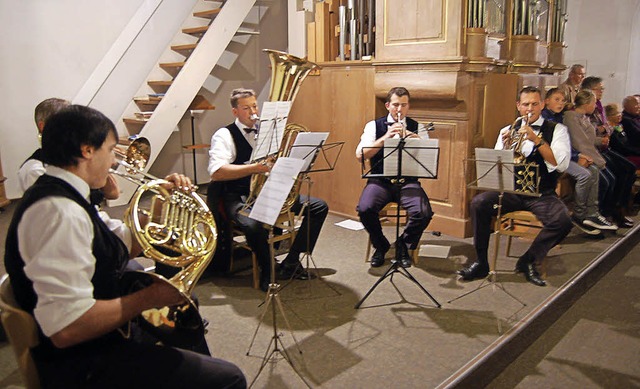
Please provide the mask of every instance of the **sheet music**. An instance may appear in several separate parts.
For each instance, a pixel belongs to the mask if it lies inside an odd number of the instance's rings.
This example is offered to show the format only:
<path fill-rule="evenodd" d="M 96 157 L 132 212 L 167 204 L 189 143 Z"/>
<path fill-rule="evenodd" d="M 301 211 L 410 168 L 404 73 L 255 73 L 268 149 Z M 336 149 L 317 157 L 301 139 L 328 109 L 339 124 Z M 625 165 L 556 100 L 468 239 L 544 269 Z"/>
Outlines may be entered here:
<path fill-rule="evenodd" d="M 267 179 L 250 212 L 249 217 L 258 221 L 271 225 L 275 223 L 296 179 L 304 163 L 304 160 L 294 158 L 282 157 L 277 159 Z"/>
<path fill-rule="evenodd" d="M 498 150 L 486 148 L 475 148 L 477 178 L 477 187 L 494 189 L 500 191 L 507 190 L 514 191 L 513 164 L 514 158 L 512 150 Z M 502 166 L 502 171 L 499 175 L 499 169 L 496 164 L 499 159 L 506 164 Z"/>
<path fill-rule="evenodd" d="M 401 176 L 408 177 L 435 177 L 437 173 L 438 153 L 438 139 L 425 139 L 409 138 L 405 140 L 405 145 L 402 154 L 402 167 Z M 398 171 L 398 157 L 393 150 L 397 148 L 401 139 L 386 139 L 384 142 L 384 155 L 387 156 L 391 152 L 395 153 L 384 159 L 383 175 L 387 177 L 397 175 Z"/>
<path fill-rule="evenodd" d="M 253 151 L 251 158 L 252 161 L 265 157 L 278 151 L 282 140 L 288 117 L 291 106 L 291 101 L 278 101 L 274 102 L 265 102 L 262 107 L 259 125 L 259 132 L 256 142 L 256 146 Z"/>
<path fill-rule="evenodd" d="M 329 133 L 327 132 L 302 132 L 298 134 L 290 152 L 289 157 L 293 158 L 304 159 L 304 164 L 301 171 L 305 172 L 308 171 L 318 152 L 321 146 L 328 137 Z"/>

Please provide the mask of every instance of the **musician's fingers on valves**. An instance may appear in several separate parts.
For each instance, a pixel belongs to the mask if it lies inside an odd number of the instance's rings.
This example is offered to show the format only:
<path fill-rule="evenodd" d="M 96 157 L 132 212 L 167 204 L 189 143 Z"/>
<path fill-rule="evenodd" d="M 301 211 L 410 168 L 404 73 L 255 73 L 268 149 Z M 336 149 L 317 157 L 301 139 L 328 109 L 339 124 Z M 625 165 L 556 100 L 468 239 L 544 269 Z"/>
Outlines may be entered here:
<path fill-rule="evenodd" d="M 173 173 L 165 177 L 165 180 L 169 182 L 172 185 L 168 189 L 177 188 L 186 191 L 190 191 L 194 189 L 193 183 L 192 185 L 190 178 L 182 174 L 177 173 Z"/>

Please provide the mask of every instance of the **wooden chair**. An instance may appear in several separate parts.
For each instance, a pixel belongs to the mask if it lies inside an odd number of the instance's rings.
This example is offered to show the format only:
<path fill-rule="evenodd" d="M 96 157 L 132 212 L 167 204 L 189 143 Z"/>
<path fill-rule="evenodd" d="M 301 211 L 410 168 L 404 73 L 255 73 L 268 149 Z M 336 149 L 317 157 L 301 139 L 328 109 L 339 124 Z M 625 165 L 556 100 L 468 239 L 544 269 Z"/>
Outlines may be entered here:
<path fill-rule="evenodd" d="M 269 232 L 268 244 L 275 253 L 274 243 L 289 240 L 290 245 L 292 245 L 300 226 L 300 222 L 304 213 L 305 207 L 303 206 L 300 212 L 296 214 L 289 210 L 289 211 L 280 214 L 273 226 L 264 225 Z M 253 287 L 259 290 L 260 272 L 256 255 L 251 249 L 247 243 L 243 232 L 234 225 L 233 230 L 233 245 L 234 249 L 241 248 L 251 251 L 253 280 Z M 281 234 L 274 234 L 273 231 L 277 228 L 281 230 Z M 233 267 L 233 254 L 231 263 Z"/>
<path fill-rule="evenodd" d="M 39 344 L 39 340 L 37 326 L 35 320 L 32 315 L 19 308 L 15 300 L 8 275 L 5 275 L 0 281 L 0 315 L 3 327 L 14 352 L 20 373 L 27 389 L 35 389 L 40 388 L 40 383 L 36 367 L 30 352 L 31 349 Z"/>
<path fill-rule="evenodd" d="M 542 224 L 533 213 L 526 211 L 514 211 L 503 215 L 496 221 L 495 228 L 496 235 L 493 259 L 490 265 L 490 271 L 494 272 L 495 270 L 500 244 L 500 235 L 508 236 L 507 241 L 506 256 L 513 257 L 510 252 L 513 237 L 525 237 L 533 240 L 538 234 L 542 228 Z"/>
<path fill-rule="evenodd" d="M 380 221 L 382 226 L 396 226 L 398 205 L 396 202 L 390 202 L 380 211 L 379 215 Z M 407 224 L 408 216 L 404 209 L 400 209 L 400 217 L 399 219 L 400 227 L 403 227 Z M 365 262 L 369 262 L 371 253 L 372 245 L 370 237 L 369 236 L 365 258 Z M 411 255 L 414 264 L 417 264 L 419 256 L 419 246 L 416 250 L 412 250 Z"/>

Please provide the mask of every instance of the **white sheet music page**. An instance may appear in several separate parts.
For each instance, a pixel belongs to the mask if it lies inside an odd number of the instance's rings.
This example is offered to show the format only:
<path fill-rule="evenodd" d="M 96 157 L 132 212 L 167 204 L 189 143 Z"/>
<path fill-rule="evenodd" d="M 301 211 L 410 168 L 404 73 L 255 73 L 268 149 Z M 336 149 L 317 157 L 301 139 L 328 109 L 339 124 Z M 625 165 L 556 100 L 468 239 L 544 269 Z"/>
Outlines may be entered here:
<path fill-rule="evenodd" d="M 508 190 L 513 191 L 514 187 L 513 162 L 514 158 L 512 150 L 498 150 L 486 148 L 475 148 L 477 179 L 477 186 L 481 188 L 494 189 L 498 191 Z M 505 163 L 502 167 L 501 172 L 497 164 L 498 159 Z"/>
<path fill-rule="evenodd" d="M 300 132 L 297 136 L 290 153 L 288 157 L 302 159 L 305 161 L 301 171 L 305 172 L 309 170 L 311 164 L 315 158 L 318 152 L 320 147 L 328 137 L 329 133 L 327 132 Z"/>
<path fill-rule="evenodd" d="M 284 131 L 291 106 L 291 101 L 278 101 L 274 102 L 265 102 L 262 107 L 260 116 L 259 131 L 255 147 L 252 153 L 251 160 L 254 161 L 258 159 L 263 158 L 278 151 L 283 137 Z"/>
<path fill-rule="evenodd" d="M 257 198 L 249 215 L 250 218 L 271 225 L 275 223 L 296 179 L 305 161 L 301 159 L 282 157 L 277 159 L 260 193 Z"/>
<path fill-rule="evenodd" d="M 405 140 L 404 149 L 402 153 L 402 170 L 400 175 L 404 177 L 435 177 L 437 173 L 438 153 L 438 139 L 427 139 L 409 138 Z M 384 142 L 384 156 L 390 155 L 385 158 L 383 172 L 384 176 L 390 177 L 398 174 L 398 155 L 396 150 L 401 139 L 386 139 Z"/>

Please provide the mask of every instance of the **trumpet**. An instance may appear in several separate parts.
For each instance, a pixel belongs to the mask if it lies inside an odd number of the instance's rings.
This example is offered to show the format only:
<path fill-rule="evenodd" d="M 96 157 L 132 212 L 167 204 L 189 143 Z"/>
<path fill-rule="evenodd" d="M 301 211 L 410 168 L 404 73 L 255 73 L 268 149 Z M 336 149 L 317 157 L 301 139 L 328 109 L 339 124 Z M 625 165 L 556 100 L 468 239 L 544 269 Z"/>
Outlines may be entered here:
<path fill-rule="evenodd" d="M 514 150 L 514 162 L 518 163 L 522 163 L 526 158 L 522 152 L 522 148 L 523 144 L 526 139 L 526 133 L 520 133 L 519 130 L 524 127 L 529 125 L 529 121 L 532 115 L 531 113 L 527 113 L 529 114 L 517 118 L 512 124 L 509 131 L 509 141 L 504 145 L 503 149 L 508 150 Z M 520 126 L 516 126 L 518 122 L 520 122 Z"/>

